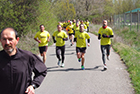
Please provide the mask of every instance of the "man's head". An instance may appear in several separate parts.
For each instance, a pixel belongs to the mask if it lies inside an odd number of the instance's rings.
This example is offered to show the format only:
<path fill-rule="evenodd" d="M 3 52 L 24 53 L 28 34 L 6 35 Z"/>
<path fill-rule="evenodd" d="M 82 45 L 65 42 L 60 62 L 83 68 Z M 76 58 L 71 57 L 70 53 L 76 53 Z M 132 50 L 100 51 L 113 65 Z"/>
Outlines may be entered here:
<path fill-rule="evenodd" d="M 45 28 L 43 24 L 39 26 L 41 27 L 40 28 L 41 32 L 43 32 Z"/>
<path fill-rule="evenodd" d="M 73 19 L 73 23 L 76 23 L 76 21 L 77 20 Z"/>
<path fill-rule="evenodd" d="M 72 25 L 72 21 L 71 20 L 69 24 Z"/>
<path fill-rule="evenodd" d="M 62 26 L 61 25 L 57 25 L 57 28 L 59 32 L 62 30 Z"/>
<path fill-rule="evenodd" d="M 16 52 L 16 46 L 19 40 L 19 38 L 16 31 L 12 28 L 6 28 L 2 30 L 0 34 L 0 39 L 3 49 L 10 55 L 14 55 Z"/>
<path fill-rule="evenodd" d="M 103 27 L 107 26 L 107 20 L 103 20 Z"/>
<path fill-rule="evenodd" d="M 79 21 L 82 23 L 80 24 L 83 24 L 83 20 Z"/>
<path fill-rule="evenodd" d="M 77 22 L 76 21 L 76 26 L 79 27 L 79 23 Z"/>
<path fill-rule="evenodd" d="M 80 32 L 83 32 L 84 30 L 84 25 L 82 24 L 80 24 Z"/>

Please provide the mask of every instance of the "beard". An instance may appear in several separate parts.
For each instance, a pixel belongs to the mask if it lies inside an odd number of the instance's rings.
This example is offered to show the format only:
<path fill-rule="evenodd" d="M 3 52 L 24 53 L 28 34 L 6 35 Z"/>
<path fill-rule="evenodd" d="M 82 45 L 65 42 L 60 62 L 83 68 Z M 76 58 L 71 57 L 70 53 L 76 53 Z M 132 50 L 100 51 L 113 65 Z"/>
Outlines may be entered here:
<path fill-rule="evenodd" d="M 7 53 L 11 53 L 15 50 L 14 49 L 11 45 L 5 44 L 4 49 Z"/>

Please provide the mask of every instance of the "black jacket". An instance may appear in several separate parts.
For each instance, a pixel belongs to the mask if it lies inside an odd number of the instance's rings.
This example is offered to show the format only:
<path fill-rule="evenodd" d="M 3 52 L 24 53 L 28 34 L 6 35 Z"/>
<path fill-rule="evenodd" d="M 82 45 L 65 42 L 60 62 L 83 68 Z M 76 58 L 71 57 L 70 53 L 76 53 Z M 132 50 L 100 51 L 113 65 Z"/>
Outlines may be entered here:
<path fill-rule="evenodd" d="M 28 86 L 32 84 L 35 84 L 38 88 L 40 85 L 47 73 L 47 69 L 45 65 L 40 59 L 39 57 L 34 54 L 30 53 L 32 52 L 22 50 L 18 48 L 17 49 L 17 53 L 15 55 L 11 56 L 8 55 L 4 50 L 0 51 L 0 94 L 25 94 L 25 92 Z M 32 72 L 34 72 L 34 76 L 32 80 Z"/>

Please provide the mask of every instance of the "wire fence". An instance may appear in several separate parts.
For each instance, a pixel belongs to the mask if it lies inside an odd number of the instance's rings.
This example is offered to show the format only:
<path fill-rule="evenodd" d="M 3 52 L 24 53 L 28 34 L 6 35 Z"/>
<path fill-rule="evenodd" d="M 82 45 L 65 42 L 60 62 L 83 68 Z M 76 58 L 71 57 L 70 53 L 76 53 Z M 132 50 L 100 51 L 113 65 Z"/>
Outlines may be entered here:
<path fill-rule="evenodd" d="M 135 12 L 130 11 L 130 13 L 126 13 L 117 15 L 114 15 L 114 25 L 118 27 L 118 28 L 122 28 L 126 26 L 129 27 L 130 31 L 134 31 L 134 30 L 138 32 L 139 30 L 140 32 L 140 11 L 138 10 L 139 11 Z"/>

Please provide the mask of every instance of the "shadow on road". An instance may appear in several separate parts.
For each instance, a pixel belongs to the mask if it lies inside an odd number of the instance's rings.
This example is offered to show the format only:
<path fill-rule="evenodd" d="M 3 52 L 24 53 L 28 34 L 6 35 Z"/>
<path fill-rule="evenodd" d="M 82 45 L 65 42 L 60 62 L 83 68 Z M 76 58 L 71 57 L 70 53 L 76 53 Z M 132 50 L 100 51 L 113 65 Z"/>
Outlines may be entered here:
<path fill-rule="evenodd" d="M 49 73 L 50 72 L 63 71 L 67 72 L 70 71 L 84 71 L 80 69 L 82 68 L 71 68 L 63 69 L 65 68 L 60 69 L 62 67 L 55 66 L 53 67 L 47 67 Z M 101 66 L 96 66 L 93 68 L 85 68 L 85 70 L 90 70 L 99 71 L 103 71 L 103 70 L 99 68 L 104 66 L 99 65 Z M 58 68 L 59 68 L 59 69 L 55 69 Z M 55 70 L 52 70 L 53 69 Z"/>
<path fill-rule="evenodd" d="M 72 53 L 65 53 L 65 55 L 71 55 L 75 54 L 76 56 L 75 52 L 70 52 Z M 50 56 L 56 56 L 56 54 L 50 54 Z"/>

